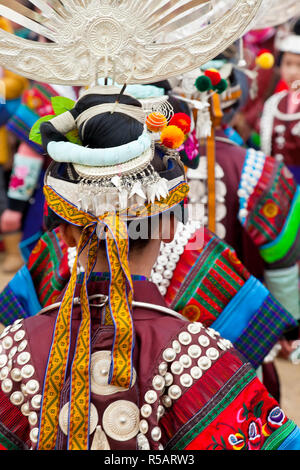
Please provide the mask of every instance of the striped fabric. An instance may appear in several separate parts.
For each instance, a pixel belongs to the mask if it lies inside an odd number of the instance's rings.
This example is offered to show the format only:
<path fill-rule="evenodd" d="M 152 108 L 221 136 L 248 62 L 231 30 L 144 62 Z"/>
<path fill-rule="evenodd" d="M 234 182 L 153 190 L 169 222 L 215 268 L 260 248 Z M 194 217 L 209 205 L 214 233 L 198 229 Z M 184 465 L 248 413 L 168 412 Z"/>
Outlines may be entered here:
<path fill-rule="evenodd" d="M 248 215 L 243 225 L 257 246 L 261 246 L 274 240 L 280 233 L 288 216 L 297 187 L 292 175 L 289 171 L 282 163 L 279 163 L 273 158 L 267 156 L 262 173 L 252 193 L 249 198 L 247 207 Z"/>
<path fill-rule="evenodd" d="M 16 319 L 28 317 L 28 314 L 11 288 L 9 284 L 8 284 L 1 293 L 0 298 L 1 308 L 0 319 L 0 323 L 7 326 L 14 322 Z"/>
<path fill-rule="evenodd" d="M 51 97 L 58 95 L 50 85 L 44 84 L 34 83 L 33 87 L 25 91 L 22 97 L 22 102 L 12 117 L 7 124 L 7 128 L 17 136 L 21 140 L 33 148 L 37 153 L 44 154 L 43 148 L 39 145 L 29 140 L 29 133 L 34 123 L 41 117 L 46 114 L 53 114 L 53 111 L 51 103 Z"/>
<path fill-rule="evenodd" d="M 205 243 L 201 251 L 195 250 L 186 250 L 182 255 L 175 269 L 172 280 L 166 295 L 166 300 L 167 304 L 191 320 L 195 320 L 203 322 L 206 326 L 210 326 L 221 314 L 224 309 L 249 278 L 250 274 L 238 259 L 234 251 L 230 250 L 228 246 L 205 229 L 204 236 Z M 194 313 L 196 310 L 199 314 L 197 318 L 191 318 L 190 312 Z"/>
<path fill-rule="evenodd" d="M 19 408 L 12 404 L 6 395 L 0 389 L 0 413 L 1 417 L 0 422 L 0 449 L 11 450 L 28 450 L 30 446 L 29 434 L 30 430 L 28 419 L 27 417 L 23 415 Z"/>
<path fill-rule="evenodd" d="M 61 236 L 59 229 L 56 229 L 51 232 L 46 232 L 40 239 L 31 254 L 28 261 L 28 267 L 40 302 L 43 307 L 50 305 L 55 302 L 57 297 L 64 288 L 70 278 L 70 274 L 67 257 L 67 246 Z"/>
<path fill-rule="evenodd" d="M 235 347 L 250 361 L 254 368 L 257 368 L 262 362 L 264 358 L 276 343 L 283 333 L 285 331 L 297 326 L 297 322 L 293 320 L 291 316 L 270 293 L 263 303 L 259 310 L 255 312 L 247 327 L 240 336 L 234 343 Z"/>

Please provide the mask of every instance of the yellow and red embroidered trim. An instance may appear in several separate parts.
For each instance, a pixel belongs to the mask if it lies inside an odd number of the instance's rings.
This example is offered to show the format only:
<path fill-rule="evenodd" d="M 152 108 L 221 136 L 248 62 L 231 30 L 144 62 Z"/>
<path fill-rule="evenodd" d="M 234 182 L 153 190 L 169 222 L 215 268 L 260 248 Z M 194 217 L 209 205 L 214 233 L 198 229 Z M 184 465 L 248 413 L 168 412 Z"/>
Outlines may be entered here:
<path fill-rule="evenodd" d="M 73 300 L 76 286 L 78 257 L 84 248 L 88 245 L 88 261 L 80 294 L 82 317 L 71 370 L 70 401 L 68 440 L 68 448 L 72 450 L 88 449 L 89 429 L 90 386 L 89 368 L 90 364 L 90 314 L 87 290 L 87 282 L 96 262 L 99 243 L 97 228 L 101 224 L 106 231 L 106 243 L 111 277 L 109 297 L 109 307 L 115 327 L 115 331 L 110 378 L 110 383 L 126 388 L 130 388 L 132 375 L 133 329 L 131 313 L 133 296 L 133 287 L 128 262 L 128 237 L 126 220 L 135 217 L 148 217 L 162 212 L 176 205 L 184 199 L 188 192 L 188 184 L 182 183 L 172 190 L 166 199 L 143 207 L 136 207 L 122 213 L 107 214 L 97 217 L 79 210 L 72 204 L 64 199 L 49 186 L 44 186 L 44 193 L 48 206 L 62 219 L 83 229 L 79 243 L 73 270 L 57 318 L 45 378 L 41 414 L 38 448 L 42 450 L 50 450 L 55 448 L 57 438 L 61 391 L 65 381 L 69 350 Z"/>

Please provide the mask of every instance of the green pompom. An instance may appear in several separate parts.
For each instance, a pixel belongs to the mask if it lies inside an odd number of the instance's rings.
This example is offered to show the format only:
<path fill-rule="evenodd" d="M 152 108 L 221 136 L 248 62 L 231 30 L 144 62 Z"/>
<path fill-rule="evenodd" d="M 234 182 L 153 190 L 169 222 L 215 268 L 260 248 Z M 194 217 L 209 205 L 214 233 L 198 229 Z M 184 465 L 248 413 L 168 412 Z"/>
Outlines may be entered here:
<path fill-rule="evenodd" d="M 209 90 L 212 89 L 212 84 L 210 78 L 204 75 L 202 75 L 197 78 L 195 82 L 195 86 L 199 92 L 204 92 Z"/>
<path fill-rule="evenodd" d="M 228 83 L 227 80 L 223 79 L 221 79 L 219 83 L 218 82 L 218 86 L 217 84 L 215 88 L 217 90 L 218 94 L 222 94 L 228 87 Z"/>

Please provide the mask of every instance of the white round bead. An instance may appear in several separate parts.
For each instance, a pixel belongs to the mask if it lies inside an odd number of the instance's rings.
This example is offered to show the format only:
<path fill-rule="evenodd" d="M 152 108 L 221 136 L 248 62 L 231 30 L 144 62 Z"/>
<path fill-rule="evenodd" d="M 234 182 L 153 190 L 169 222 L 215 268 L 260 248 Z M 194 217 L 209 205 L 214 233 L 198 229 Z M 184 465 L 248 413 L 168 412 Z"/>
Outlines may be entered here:
<path fill-rule="evenodd" d="M 9 371 L 10 369 L 6 366 L 2 368 L 0 372 L 0 379 L 3 380 L 8 377 Z"/>
<path fill-rule="evenodd" d="M 38 418 L 37 413 L 35 412 L 30 412 L 29 417 L 28 415 L 28 420 L 30 424 L 31 425 L 33 426 L 37 424 Z"/>
<path fill-rule="evenodd" d="M 168 257 L 163 255 L 159 255 L 161 256 L 158 256 L 157 260 L 157 264 L 162 266 L 166 266 L 168 262 Z"/>
<path fill-rule="evenodd" d="M 173 349 L 174 349 L 177 354 L 181 352 L 181 347 L 180 343 L 176 340 L 174 340 L 172 344 Z"/>
<path fill-rule="evenodd" d="M 36 395 L 31 399 L 31 404 L 34 409 L 39 409 L 41 405 L 42 395 L 40 394 Z"/>
<path fill-rule="evenodd" d="M 9 359 L 12 359 L 14 357 L 18 350 L 16 346 L 13 346 L 9 352 L 8 355 Z"/>
<path fill-rule="evenodd" d="M 211 366 L 211 361 L 208 357 L 202 356 L 198 361 L 198 365 L 200 369 L 205 370 L 209 369 Z"/>
<path fill-rule="evenodd" d="M 170 261 L 171 261 L 175 263 L 177 263 L 179 261 L 180 257 L 177 253 L 173 253 L 171 254 L 170 255 Z"/>
<path fill-rule="evenodd" d="M 220 349 L 224 351 L 227 349 L 225 345 L 222 340 L 222 339 L 219 340 L 217 344 Z"/>
<path fill-rule="evenodd" d="M 167 289 L 167 288 L 163 286 L 159 286 L 159 290 L 161 295 L 164 297 L 166 295 Z"/>
<path fill-rule="evenodd" d="M 141 434 L 140 433 L 137 437 L 137 442 L 139 451 L 140 450 L 150 450 L 150 447 L 149 442 L 145 435 Z"/>
<path fill-rule="evenodd" d="M 186 345 L 190 344 L 192 340 L 191 335 L 187 332 L 181 332 L 179 335 L 179 342 L 184 345 Z"/>
<path fill-rule="evenodd" d="M 161 431 L 159 427 L 154 427 L 151 432 L 151 436 L 154 441 L 156 442 L 160 440 L 161 436 Z"/>
<path fill-rule="evenodd" d="M 192 334 L 198 334 L 201 330 L 202 324 L 197 322 L 198 323 L 190 323 L 187 328 L 188 328 L 188 331 Z"/>
<path fill-rule="evenodd" d="M 168 348 L 163 352 L 163 356 L 164 360 L 168 362 L 172 362 L 175 358 L 176 357 L 176 353 L 174 349 L 172 348 Z"/>
<path fill-rule="evenodd" d="M 141 413 L 142 417 L 146 418 L 150 417 L 151 413 L 152 413 L 152 409 L 151 405 L 147 404 L 143 405 L 141 409 Z"/>
<path fill-rule="evenodd" d="M 172 401 L 170 397 L 166 395 L 165 394 L 162 398 L 162 402 L 163 404 L 166 408 L 170 408 L 172 405 Z"/>
<path fill-rule="evenodd" d="M 30 356 L 31 357 L 29 352 L 24 351 L 19 354 L 17 358 L 17 363 L 20 365 L 24 365 L 30 360 Z"/>
<path fill-rule="evenodd" d="M 39 388 L 39 383 L 38 381 L 33 379 L 34 380 L 29 380 L 26 385 L 26 392 L 31 395 L 32 395 L 38 392 Z"/>
<path fill-rule="evenodd" d="M 23 340 L 18 346 L 17 350 L 19 351 L 17 352 L 21 352 L 25 350 L 27 346 L 28 342 L 27 340 Z"/>
<path fill-rule="evenodd" d="M 192 378 L 189 374 L 183 374 L 180 378 L 180 382 L 182 386 L 186 387 L 190 387 L 193 383 L 193 379 Z"/>
<path fill-rule="evenodd" d="M 166 374 L 168 367 L 167 363 L 166 362 L 162 362 L 159 366 L 158 369 L 160 374 L 163 376 Z"/>
<path fill-rule="evenodd" d="M 165 377 L 165 382 L 166 386 L 170 386 L 173 382 L 173 376 L 172 374 L 168 372 L 168 374 L 167 372 L 165 376 L 164 379 Z"/>
<path fill-rule="evenodd" d="M 161 274 L 157 272 L 155 273 L 153 273 L 152 276 L 152 280 L 155 284 L 159 284 L 163 279 L 163 278 L 162 274 Z"/>
<path fill-rule="evenodd" d="M 12 337 L 8 336 L 6 336 L 2 341 L 2 345 L 4 349 L 9 349 L 11 348 L 13 344 L 13 340 Z"/>
<path fill-rule="evenodd" d="M 158 398 L 157 394 L 154 390 L 150 390 L 148 391 L 147 391 L 144 398 L 146 402 L 146 403 L 151 404 L 155 403 L 155 402 Z"/>
<path fill-rule="evenodd" d="M 196 358 L 200 357 L 201 353 L 201 348 L 197 345 L 191 345 L 188 350 L 189 357 Z"/>
<path fill-rule="evenodd" d="M 200 335 L 198 339 L 199 344 L 204 347 L 207 347 L 210 343 L 209 337 L 208 339 L 207 336 L 203 335 Z"/>
<path fill-rule="evenodd" d="M 162 418 L 161 417 L 164 415 L 165 411 L 165 408 L 161 405 L 159 405 L 157 411 L 157 418 L 158 420 Z"/>
<path fill-rule="evenodd" d="M 167 268 L 164 272 L 164 278 L 168 280 L 171 280 L 173 276 L 173 272 L 171 270 L 167 270 Z"/>
<path fill-rule="evenodd" d="M 219 355 L 219 353 L 217 349 L 215 348 L 209 348 L 206 352 L 207 357 L 213 360 L 214 360 L 218 359 Z"/>
<path fill-rule="evenodd" d="M 25 334 L 26 334 L 24 330 L 20 330 L 16 332 L 14 336 L 14 340 L 16 341 L 20 341 L 24 338 Z"/>
<path fill-rule="evenodd" d="M 17 391 L 15 392 L 13 392 L 10 397 L 10 401 L 15 405 L 18 406 L 22 404 L 24 400 L 24 396 L 21 392 Z"/>
<path fill-rule="evenodd" d="M 7 363 L 8 358 L 6 354 L 1 354 L 0 357 L 0 368 L 4 367 Z"/>
<path fill-rule="evenodd" d="M 149 426 L 147 421 L 145 420 L 141 420 L 139 426 L 140 431 L 142 434 L 146 434 L 148 432 Z"/>
<path fill-rule="evenodd" d="M 39 429 L 37 428 L 33 428 L 30 433 L 30 440 L 34 443 L 36 443 L 38 439 L 38 437 Z"/>
<path fill-rule="evenodd" d="M 192 365 L 192 361 L 190 357 L 186 354 L 185 354 L 183 355 L 179 358 L 179 360 L 180 362 L 184 368 L 187 368 L 191 366 Z"/>
<path fill-rule="evenodd" d="M 178 399 L 181 395 L 182 393 L 180 387 L 177 385 L 173 385 L 169 388 L 168 393 L 169 397 L 174 400 L 174 399 Z"/>
<path fill-rule="evenodd" d="M 28 379 L 26 378 L 30 378 L 34 373 L 34 367 L 32 365 L 28 364 L 26 364 L 26 365 L 22 367 L 21 372 L 22 377 Z"/>
<path fill-rule="evenodd" d="M 163 389 L 165 385 L 165 381 L 163 377 L 159 375 L 158 375 L 154 377 L 152 383 L 154 389 L 159 391 Z"/>
<path fill-rule="evenodd" d="M 22 324 L 18 323 L 20 324 L 13 324 L 10 330 L 11 332 L 15 332 L 19 330 L 21 327 L 22 329 Z"/>
<path fill-rule="evenodd" d="M 216 339 L 216 336 L 220 336 L 219 332 L 218 332 L 215 330 L 211 328 L 207 328 L 206 333 L 207 331 L 207 333 L 211 338 Z"/>
<path fill-rule="evenodd" d="M 190 373 L 192 377 L 193 378 L 197 380 L 202 376 L 202 372 L 200 368 L 196 366 L 191 369 Z"/>
<path fill-rule="evenodd" d="M 28 402 L 24 403 L 21 407 L 21 411 L 24 416 L 29 416 L 30 412 L 30 410 L 29 403 Z"/>
<path fill-rule="evenodd" d="M 22 380 L 22 376 L 21 371 L 19 368 L 14 368 L 13 370 L 12 368 L 11 375 L 12 379 L 16 382 L 18 382 Z"/>
<path fill-rule="evenodd" d="M 12 390 L 13 386 L 13 381 L 8 378 L 7 378 L 3 380 L 1 384 L 1 388 L 4 393 L 8 393 Z"/>
<path fill-rule="evenodd" d="M 177 375 L 181 374 L 183 370 L 183 365 L 178 361 L 176 361 L 172 363 L 171 368 L 172 373 Z"/>

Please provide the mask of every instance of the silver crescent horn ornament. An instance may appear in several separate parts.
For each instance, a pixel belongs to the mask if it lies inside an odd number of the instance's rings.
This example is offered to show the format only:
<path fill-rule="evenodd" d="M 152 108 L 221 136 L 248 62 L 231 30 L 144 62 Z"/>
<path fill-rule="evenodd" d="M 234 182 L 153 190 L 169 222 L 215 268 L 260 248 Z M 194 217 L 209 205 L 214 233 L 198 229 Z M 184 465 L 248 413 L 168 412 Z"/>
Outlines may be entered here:
<path fill-rule="evenodd" d="M 0 30 L 0 64 L 7 69 L 31 79 L 42 82 L 67 85 L 94 86 L 98 77 L 108 77 L 119 83 L 149 83 L 176 76 L 194 69 L 214 58 L 243 35 L 247 27 L 255 17 L 263 0 L 80 0 L 63 0 L 59 2 L 52 0 L 30 0 L 31 4 L 38 8 L 37 12 L 25 7 L 19 0 L 0 0 L 0 15 L 45 38 L 49 42 L 37 42 Z M 174 40 L 174 35 L 179 33 L 181 38 Z"/>

